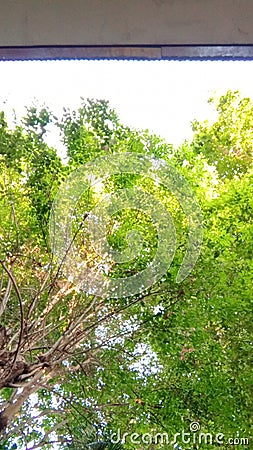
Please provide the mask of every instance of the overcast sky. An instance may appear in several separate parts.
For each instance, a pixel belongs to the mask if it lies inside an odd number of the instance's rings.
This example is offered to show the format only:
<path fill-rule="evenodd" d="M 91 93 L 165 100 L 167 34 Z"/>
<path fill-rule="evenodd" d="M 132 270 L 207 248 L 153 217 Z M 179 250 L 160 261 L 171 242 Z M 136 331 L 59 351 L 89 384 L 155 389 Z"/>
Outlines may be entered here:
<path fill-rule="evenodd" d="M 41 103 L 45 102 L 58 115 L 64 106 L 78 107 L 81 96 L 102 99 L 108 99 L 117 112 L 124 123 L 138 128 L 146 128 L 166 138 L 168 142 L 178 144 L 191 136 L 190 121 L 196 118 L 201 120 L 214 117 L 212 109 L 207 103 L 208 98 L 214 94 L 221 95 L 229 89 L 238 90 L 253 99 L 253 61 L 237 62 L 183 61 L 46 61 L 0 62 L 0 108 L 10 111 L 14 108 L 19 116 L 24 112 L 24 105 L 29 105 L 35 97 Z M 51 141 L 58 146 L 57 137 L 52 134 Z"/>

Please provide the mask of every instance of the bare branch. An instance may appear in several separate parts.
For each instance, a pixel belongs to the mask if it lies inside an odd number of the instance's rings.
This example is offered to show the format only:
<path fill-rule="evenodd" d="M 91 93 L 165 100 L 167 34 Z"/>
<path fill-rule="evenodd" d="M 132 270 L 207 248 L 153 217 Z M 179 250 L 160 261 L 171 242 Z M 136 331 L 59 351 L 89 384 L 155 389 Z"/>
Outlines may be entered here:
<path fill-rule="evenodd" d="M 15 352 L 11 368 L 13 367 L 16 361 L 21 344 L 23 336 L 24 328 L 24 319 L 23 304 L 21 295 L 18 287 L 14 277 L 10 270 L 5 265 L 4 261 L 0 260 L 0 263 L 7 274 L 13 285 L 17 295 L 19 301 L 20 313 L 20 326 L 19 339 L 16 351 Z"/>
<path fill-rule="evenodd" d="M 4 297 L 1 305 L 0 306 L 0 318 L 4 312 L 7 305 L 8 301 L 10 297 L 11 291 L 12 282 L 11 278 L 8 278 L 8 281 Z"/>

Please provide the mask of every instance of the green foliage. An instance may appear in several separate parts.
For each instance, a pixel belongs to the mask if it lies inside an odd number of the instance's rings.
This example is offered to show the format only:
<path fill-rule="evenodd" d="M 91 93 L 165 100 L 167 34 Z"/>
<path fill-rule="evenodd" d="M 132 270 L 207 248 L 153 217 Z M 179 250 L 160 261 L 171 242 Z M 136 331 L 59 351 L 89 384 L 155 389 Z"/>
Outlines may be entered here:
<path fill-rule="evenodd" d="M 2 449 L 22 448 L 26 445 L 48 449 L 55 448 L 52 442 L 58 440 L 57 448 L 111 450 L 136 448 L 129 438 L 115 445 L 110 441 L 113 432 L 145 434 L 168 433 L 171 442 L 175 433 L 189 430 L 190 423 L 199 422 L 202 432 L 223 433 L 227 439 L 233 436 L 250 437 L 253 413 L 252 342 L 253 333 L 252 306 L 253 265 L 252 260 L 253 230 L 253 186 L 252 151 L 253 107 L 250 99 L 241 99 L 238 93 L 229 92 L 217 101 L 217 119 L 212 125 L 193 122 L 194 139 L 176 149 L 146 131 L 137 131 L 124 126 L 106 101 L 85 100 L 78 111 L 64 111 L 62 119 L 58 120 L 45 108 L 39 111 L 34 107 L 28 109 L 22 124 L 11 130 L 2 112 L 0 116 L 0 259 L 4 264 L 1 276 L 1 301 L 6 304 L 0 321 L 9 336 L 5 347 L 0 339 L 0 370 L 4 370 L 4 352 L 12 358 L 17 350 L 20 358 L 12 365 L 26 361 L 24 372 L 1 389 L 0 407 L 3 411 L 18 393 L 17 381 L 28 383 L 32 378 L 26 377 L 28 366 L 41 372 L 40 386 L 33 395 L 28 395 L 3 436 Z M 199 200 L 203 215 L 204 239 L 201 254 L 191 274 L 178 286 L 175 279 L 187 247 L 188 224 L 178 200 L 163 186 L 158 186 L 151 179 L 131 174 L 114 175 L 106 180 L 104 191 L 109 194 L 124 188 L 142 188 L 165 206 L 172 216 L 177 235 L 177 249 L 171 268 L 152 288 L 131 298 L 109 299 L 94 299 L 72 285 L 61 266 L 55 267 L 48 243 L 48 222 L 52 204 L 59 186 L 69 173 L 88 161 L 109 152 L 113 154 L 134 152 L 165 159 L 187 179 Z M 109 277 L 129 276 L 145 268 L 153 258 L 157 249 L 157 233 L 149 218 L 138 210 L 133 208 L 117 212 L 107 224 L 108 241 L 113 248 L 121 252 L 127 248 L 127 234 L 134 228 L 144 237 L 141 252 L 135 259 L 109 267 Z M 96 262 L 95 252 L 82 226 L 84 215 L 100 198 L 101 193 L 91 188 L 79 201 L 73 215 L 76 248 L 87 261 Z M 63 141 L 67 147 L 68 161 L 64 166 L 55 149 L 49 148 L 45 141 L 46 127 L 53 123 L 61 129 Z M 23 304 L 21 308 L 17 297 L 4 266 L 14 275 Z M 152 448 L 150 444 L 140 442 L 138 449 Z M 153 448 L 165 448 L 161 442 Z M 208 449 L 209 445 L 201 444 L 201 449 Z"/>
<path fill-rule="evenodd" d="M 253 102 L 248 98 L 240 98 L 239 92 L 233 92 L 229 91 L 226 95 L 221 96 L 220 100 L 210 99 L 210 103 L 214 103 L 218 114 L 218 119 L 210 126 L 206 121 L 203 125 L 196 121 L 193 122 L 194 138 L 192 144 L 195 154 L 202 154 L 206 157 L 208 162 L 216 167 L 219 175 L 223 179 L 226 177 L 231 178 L 236 175 L 240 176 L 248 170 L 252 166 L 253 150 L 252 142 L 253 136 Z"/>

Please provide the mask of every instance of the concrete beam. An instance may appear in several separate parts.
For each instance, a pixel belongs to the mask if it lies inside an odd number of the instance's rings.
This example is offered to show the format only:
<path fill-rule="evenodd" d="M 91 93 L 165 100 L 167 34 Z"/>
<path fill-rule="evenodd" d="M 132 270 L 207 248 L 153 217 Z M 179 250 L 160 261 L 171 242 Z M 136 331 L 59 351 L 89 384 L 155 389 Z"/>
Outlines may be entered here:
<path fill-rule="evenodd" d="M 253 0 L 247 0 L 81 0 L 0 0 L 0 47 L 32 46 L 65 46 L 139 46 L 204 45 L 235 45 L 253 44 Z"/>

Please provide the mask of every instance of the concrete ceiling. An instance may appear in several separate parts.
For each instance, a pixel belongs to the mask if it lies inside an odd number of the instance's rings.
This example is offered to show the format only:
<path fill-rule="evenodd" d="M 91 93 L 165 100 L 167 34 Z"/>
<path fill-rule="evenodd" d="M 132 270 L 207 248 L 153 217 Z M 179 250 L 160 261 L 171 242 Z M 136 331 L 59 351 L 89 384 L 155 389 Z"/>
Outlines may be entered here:
<path fill-rule="evenodd" d="M 26 55 L 24 51 L 17 51 L 11 54 L 11 47 L 30 47 L 30 55 L 35 55 L 40 53 L 41 57 L 53 56 L 57 53 L 56 48 L 61 47 L 58 53 L 66 57 L 87 55 L 91 57 L 100 57 L 101 53 L 98 48 L 107 47 L 108 57 L 113 56 L 113 47 L 116 56 L 135 57 L 167 58 L 171 56 L 171 50 L 166 47 L 176 46 L 182 57 L 189 54 L 191 46 L 208 46 L 209 50 L 202 50 L 206 56 L 210 56 L 212 46 L 230 46 L 230 53 L 234 51 L 243 52 L 242 56 L 246 56 L 247 50 L 233 50 L 238 46 L 253 45 L 253 0 L 111 0 L 7 0 L 0 0 L 0 55 Z M 188 52 L 180 47 L 185 45 L 190 47 Z M 49 49 L 44 49 L 51 46 L 51 54 Z M 251 57 L 252 49 L 248 51 Z M 74 51 L 73 47 L 80 47 Z M 87 48 L 86 52 L 80 48 Z"/>

